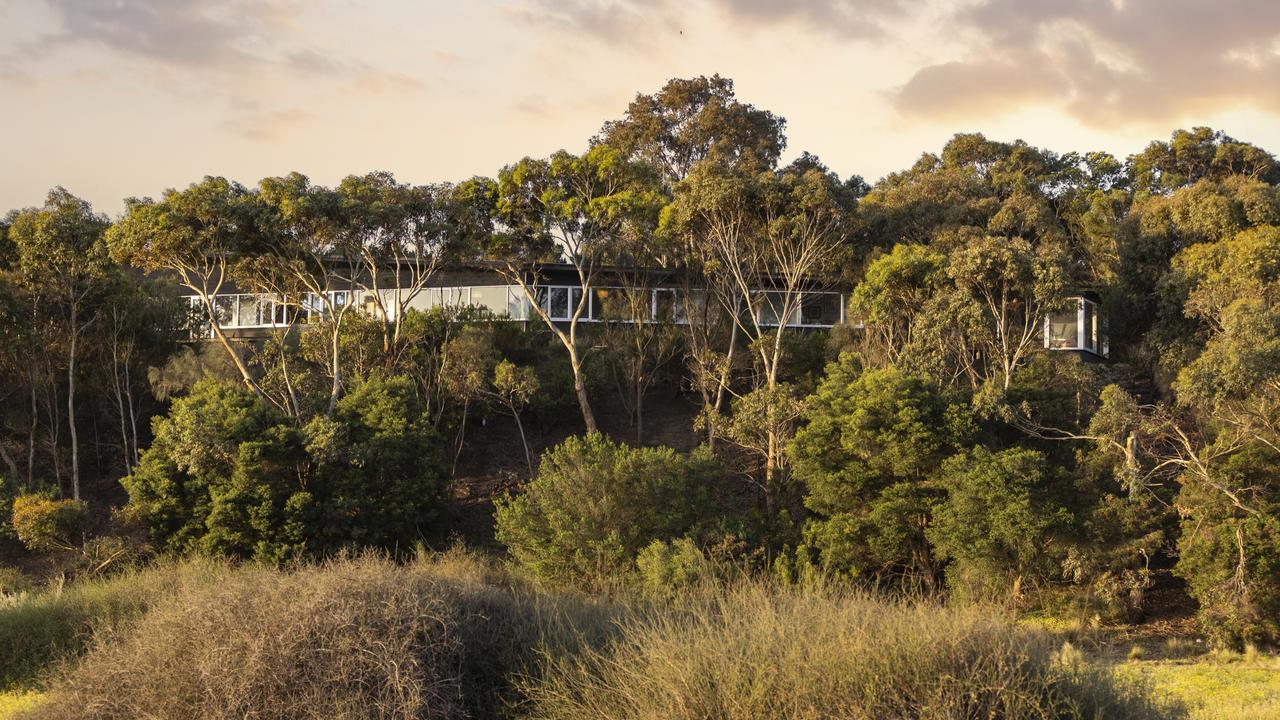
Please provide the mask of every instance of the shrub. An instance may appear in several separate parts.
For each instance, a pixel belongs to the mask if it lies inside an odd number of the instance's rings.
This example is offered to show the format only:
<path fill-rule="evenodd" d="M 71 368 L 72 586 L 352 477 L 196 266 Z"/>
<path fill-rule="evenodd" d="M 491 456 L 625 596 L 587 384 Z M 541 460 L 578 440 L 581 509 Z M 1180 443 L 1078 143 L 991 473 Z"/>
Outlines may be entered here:
<path fill-rule="evenodd" d="M 987 608 L 955 611 L 928 604 L 899 603 L 836 590 L 790 591 L 761 583 L 748 583 L 731 589 L 692 595 L 671 609 L 634 615 L 622 621 L 619 639 L 581 655 L 552 660 L 542 677 L 525 682 L 532 718 L 686 719 L 721 718 L 728 720 L 850 718 L 1167 718 L 1140 687 L 1120 683 L 1107 671 L 1056 659 L 1056 641 L 1047 634 L 1019 629 Z"/>
<path fill-rule="evenodd" d="M 674 596 L 714 577 L 714 569 L 705 554 L 692 539 L 686 537 L 670 541 L 656 540 L 644 548 L 637 557 L 636 562 L 642 586 L 649 593 L 666 597 Z"/>
<path fill-rule="evenodd" d="M 202 588 L 188 586 L 154 607 L 136 624 L 99 633 L 91 653 L 55 681 L 47 702 L 31 713 L 34 718 L 178 718 L 233 717 L 278 718 L 317 717 L 440 718 L 501 717 L 514 700 L 512 677 L 533 675 L 538 646 L 562 653 L 610 623 L 587 603 L 532 596 L 516 583 L 495 583 L 495 574 L 471 560 L 454 556 L 437 565 L 434 561 L 400 565 L 378 557 L 343 558 L 284 571 L 261 565 L 248 565 L 223 573 L 216 584 Z"/>
<path fill-rule="evenodd" d="M 572 437 L 544 454 L 537 476 L 521 494 L 497 503 L 497 536 L 517 560 L 541 579 L 555 582 L 601 584 L 612 578 L 634 575 L 636 556 L 651 542 L 686 536 L 705 520 L 709 489 L 723 476 L 722 467 L 705 448 L 685 456 L 669 448 L 632 448 L 616 443 L 599 433 L 583 437 Z"/>
<path fill-rule="evenodd" d="M 1214 469 L 1218 486 L 1272 489 L 1270 498 L 1255 489 L 1255 512 L 1245 512 L 1214 485 L 1192 473 L 1186 473 L 1178 498 L 1180 508 L 1185 508 L 1178 545 L 1179 557 L 1175 572 L 1187 580 L 1189 590 L 1200 606 L 1197 619 L 1213 644 L 1241 649 L 1246 643 L 1280 644 L 1280 494 L 1274 490 L 1276 474 L 1280 464 L 1271 452 L 1254 447 L 1230 456 Z"/>
<path fill-rule="evenodd" d="M 70 499 L 55 500 L 39 495 L 22 495 L 14 498 L 12 512 L 12 524 L 19 541 L 31 551 L 46 551 L 72 548 L 77 535 L 83 533 L 88 509 L 84 502 Z"/>
<path fill-rule="evenodd" d="M 35 589 L 35 584 L 29 577 L 20 570 L 12 567 L 0 566 L 0 598 L 25 594 Z"/>
<path fill-rule="evenodd" d="M 1025 583 L 1043 580 L 1060 568 L 1065 547 L 1055 542 L 1073 518 L 1054 498 L 1056 477 L 1040 452 L 1016 448 L 995 453 L 981 447 L 946 460 L 940 471 L 940 481 L 948 492 L 945 500 L 935 509 L 933 525 L 925 532 L 939 557 L 950 563 L 946 571 L 949 589 L 959 598 L 985 600 L 1018 596 Z"/>
<path fill-rule="evenodd" d="M 132 475 L 122 480 L 130 496 L 130 512 L 144 522 L 162 549 L 226 554 L 277 561 L 302 553 L 326 553 L 351 545 L 395 546 L 413 541 L 438 508 L 445 483 L 435 436 L 409 380 L 372 378 L 355 385 L 328 416 L 317 417 L 301 429 L 240 386 L 208 380 L 200 381 L 190 395 L 175 402 L 169 416 L 155 421 L 154 440 Z"/>
<path fill-rule="evenodd" d="M 918 580 L 930 585 L 937 573 L 924 532 L 932 507 L 942 493 L 928 482 L 940 463 L 967 432 L 968 417 L 959 404 L 951 404 L 936 383 L 890 368 L 859 373 L 857 360 L 848 353 L 828 368 L 828 376 L 806 403 L 805 426 L 797 434 L 791 448 L 795 476 L 808 486 L 805 504 L 815 515 L 805 526 L 805 545 L 797 557 L 803 566 L 812 552 L 821 571 L 858 580 L 879 579 Z"/>

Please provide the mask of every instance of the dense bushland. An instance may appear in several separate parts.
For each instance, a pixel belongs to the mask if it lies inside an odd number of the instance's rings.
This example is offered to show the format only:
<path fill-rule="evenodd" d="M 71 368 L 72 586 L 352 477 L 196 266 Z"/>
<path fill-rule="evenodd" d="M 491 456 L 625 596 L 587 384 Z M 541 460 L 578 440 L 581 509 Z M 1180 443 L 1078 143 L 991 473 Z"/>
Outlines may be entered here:
<path fill-rule="evenodd" d="M 373 555 L 291 567 L 189 563 L 147 571 L 128 585 L 150 593 L 145 614 L 123 623 L 100 617 L 84 659 L 54 671 L 46 700 L 24 718 L 352 717 L 413 718 L 510 717 L 639 717 L 810 718 L 841 716 L 1116 718 L 1163 717 L 1144 690 L 1058 656 L 1049 636 L 1015 627 L 1006 614 L 985 607 L 956 612 L 931 603 L 892 602 L 842 590 L 785 588 L 763 581 L 698 586 L 668 602 L 590 599 L 576 594 L 538 590 L 474 557 L 454 553 L 397 564 Z M 42 601 L 32 598 L 0 611 L 36 613 Z M 5 633 L 22 634 L 24 627 L 5 623 Z"/>
<path fill-rule="evenodd" d="M 838 175 L 807 151 L 784 164 L 784 118 L 739 100 L 729 79 L 674 80 L 606 124 L 584 152 L 520 159 L 488 177 L 416 187 L 377 171 L 324 187 L 295 172 L 247 186 L 213 176 L 154 198 L 131 198 L 121 218 L 106 218 L 64 189 L 0 222 L 0 550 L 52 576 L 107 572 L 137 522 L 160 553 L 227 555 L 280 563 L 369 545 L 402 552 L 418 541 L 476 528 L 447 526 L 449 489 L 499 495 L 498 540 L 541 581 L 601 588 L 646 585 L 660 598 L 717 571 L 719 560 L 803 584 L 831 581 L 977 601 L 994 596 L 1110 621 L 1142 619 L 1158 577 L 1181 576 L 1209 640 L 1225 645 L 1280 642 L 1280 162 L 1266 151 L 1206 127 L 1178 132 L 1123 160 L 1104 153 L 1065 153 L 965 133 L 874 184 Z M 449 302 L 438 286 L 444 267 L 486 268 L 529 304 L 529 322 L 514 323 Z M 827 335 L 776 320 L 835 318 L 814 290 L 848 290 L 844 320 Z M 659 437 L 648 413 L 658 397 L 680 406 L 661 440 L 696 452 L 644 447 Z M 219 322 L 231 314 L 278 324 L 253 342 L 229 336 Z M 588 291 L 544 295 L 549 263 L 573 273 Z M 261 297 L 228 304 L 228 288 Z"/>

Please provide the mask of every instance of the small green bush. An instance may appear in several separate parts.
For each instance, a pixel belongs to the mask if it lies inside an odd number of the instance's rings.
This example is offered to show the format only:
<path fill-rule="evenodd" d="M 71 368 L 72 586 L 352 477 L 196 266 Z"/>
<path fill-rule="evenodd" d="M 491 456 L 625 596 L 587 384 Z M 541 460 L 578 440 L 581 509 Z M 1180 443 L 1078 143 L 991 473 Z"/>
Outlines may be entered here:
<path fill-rule="evenodd" d="M 711 453 L 703 448 L 685 456 L 669 448 L 633 448 L 617 443 L 600 434 L 570 438 L 544 455 L 536 478 L 529 483 L 523 493 L 497 503 L 497 537 L 520 563 L 540 579 L 560 583 L 599 586 L 629 579 L 635 575 L 637 557 L 650 543 L 689 535 L 706 520 L 710 489 L 723 477 L 723 469 Z"/>
<path fill-rule="evenodd" d="M 20 542 L 30 550 L 37 552 L 72 548 L 78 535 L 83 533 L 87 515 L 87 507 L 84 502 L 70 499 L 55 500 L 39 495 L 20 495 L 14 499 L 12 509 L 12 524 Z"/>
<path fill-rule="evenodd" d="M 642 550 L 636 560 L 642 586 L 649 593 L 661 596 L 674 596 L 714 577 L 714 569 L 705 554 L 691 538 L 680 538 L 673 541 L 656 540 Z"/>

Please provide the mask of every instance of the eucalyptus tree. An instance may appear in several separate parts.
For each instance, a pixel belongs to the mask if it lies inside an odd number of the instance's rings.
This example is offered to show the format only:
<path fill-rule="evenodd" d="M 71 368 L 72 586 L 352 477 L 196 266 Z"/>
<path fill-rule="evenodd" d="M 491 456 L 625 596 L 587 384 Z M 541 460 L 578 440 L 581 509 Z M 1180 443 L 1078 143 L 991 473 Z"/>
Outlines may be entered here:
<path fill-rule="evenodd" d="M 326 332 L 330 386 L 326 412 L 332 413 L 341 394 L 345 379 L 342 366 L 341 340 L 344 322 L 356 306 L 357 285 L 352 280 L 353 254 L 364 229 L 358 214 L 346 215 L 340 193 L 332 189 L 312 184 L 307 177 L 295 172 L 283 177 L 266 178 L 260 181 L 258 196 L 264 211 L 259 215 L 260 244 L 255 246 L 243 265 L 246 281 L 256 289 L 272 294 L 296 307 L 299 316 L 315 323 L 316 332 Z M 299 414 L 296 400 L 291 399 L 291 414 Z"/>
<path fill-rule="evenodd" d="M 450 186 L 413 186 L 397 182 L 389 172 L 346 177 L 336 189 L 343 226 L 341 238 L 346 254 L 354 260 L 359 272 L 353 273 L 352 282 L 362 288 L 375 314 L 384 322 L 383 349 L 389 363 L 399 346 L 403 333 L 404 318 L 413 304 L 448 260 L 458 234 L 454 229 Z"/>
<path fill-rule="evenodd" d="M 8 235 L 16 250 L 18 268 L 26 282 L 39 286 L 56 307 L 64 326 L 66 354 L 66 404 L 71 456 L 71 487 L 73 499 L 79 500 L 81 491 L 80 445 L 76 414 L 76 398 L 81 336 L 100 318 L 93 298 L 105 285 L 109 260 L 103 235 L 110 223 L 104 216 L 94 213 L 89 203 L 76 197 L 62 188 L 54 188 L 42 208 L 21 211 L 14 217 Z"/>
<path fill-rule="evenodd" d="M 786 335 L 800 316 L 803 293 L 821 288 L 831 277 L 846 247 L 854 200 L 836 176 L 812 161 L 776 172 L 750 163 L 731 165 L 715 160 L 700 162 L 677 187 L 672 207 L 665 220 L 670 230 L 686 236 L 688 247 L 695 250 L 713 294 L 748 342 L 759 369 L 756 385 L 766 406 L 786 406 L 781 380 Z M 762 429 L 766 497 L 772 506 L 775 497 L 786 429 L 795 419 L 793 412 L 767 412 L 767 417 L 779 420 Z"/>
<path fill-rule="evenodd" d="M 127 198 L 125 215 L 107 232 L 106 241 L 112 257 L 117 261 L 145 271 L 167 273 L 198 302 L 205 326 L 227 353 L 246 387 L 262 400 L 268 398 L 256 380 L 238 344 L 228 337 L 220 325 L 226 320 L 223 307 L 215 299 L 233 279 L 236 267 L 259 234 L 261 206 L 253 193 L 240 184 L 218 177 L 207 177 L 183 190 L 167 190 L 159 201 L 148 198 Z"/>
<path fill-rule="evenodd" d="M 737 100 L 732 79 L 714 75 L 671 80 L 659 91 L 650 95 L 638 94 L 628 107 L 623 118 L 607 122 L 593 141 L 593 145 L 606 144 L 623 151 L 629 158 L 657 167 L 668 189 L 683 180 L 697 163 L 712 156 L 729 164 L 749 160 L 773 168 L 785 147 L 785 121 L 782 117 Z"/>
<path fill-rule="evenodd" d="M 520 288 L 532 312 L 540 318 L 565 349 L 574 378 L 575 392 L 587 432 L 596 431 L 595 418 L 587 395 L 581 334 L 582 321 L 588 318 L 590 303 L 589 289 L 593 287 L 602 267 L 610 264 L 616 253 L 616 239 L 630 226 L 657 215 L 663 202 L 661 193 L 653 186 L 647 167 L 627 160 L 619 150 L 601 145 L 578 157 L 562 150 L 546 160 L 525 159 L 501 170 L 493 199 L 499 230 L 488 236 L 483 255 L 496 263 L 498 270 L 508 282 Z M 553 298 L 541 294 L 545 265 L 561 260 L 572 267 L 578 284 L 568 291 L 566 328 L 561 328 L 550 311 Z"/>

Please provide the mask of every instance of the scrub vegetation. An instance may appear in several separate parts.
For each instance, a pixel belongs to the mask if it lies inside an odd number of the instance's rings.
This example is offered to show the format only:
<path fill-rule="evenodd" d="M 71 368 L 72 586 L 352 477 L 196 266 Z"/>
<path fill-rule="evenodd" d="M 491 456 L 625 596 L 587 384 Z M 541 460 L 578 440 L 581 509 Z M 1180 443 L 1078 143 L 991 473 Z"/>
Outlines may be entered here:
<path fill-rule="evenodd" d="M 0 218 L 0 688 L 41 717 L 1005 717 L 1086 718 L 1268 713 L 1280 626 L 1280 165 L 1268 151 L 1210 128 L 1182 129 L 1127 158 L 1046 149 L 964 133 L 875 183 L 836 174 L 811 152 L 788 153 L 783 117 L 739 99 L 729 78 L 680 78 L 636 99 L 577 152 L 516 160 L 491 176 L 416 186 L 377 171 L 322 186 L 295 172 L 247 186 L 216 176 L 127 203 L 120 217 L 105 217 L 65 188 Z M 1119 659 L 1112 644 L 1152 626 L 1199 653 Z M 1091 644 L 1019 621 L 1031 616 L 1112 639 Z"/>

